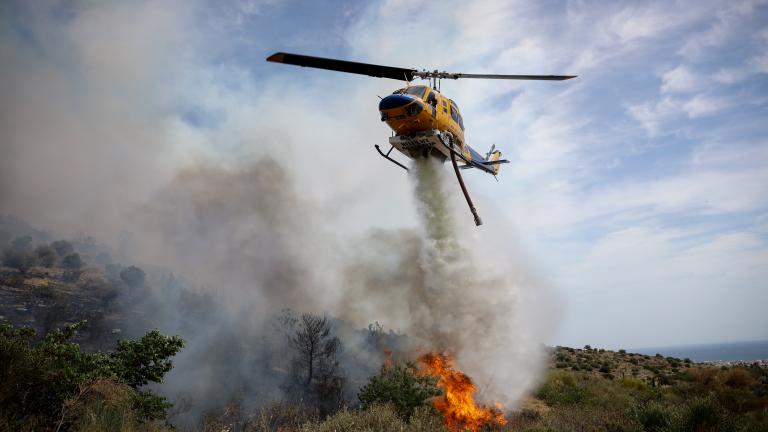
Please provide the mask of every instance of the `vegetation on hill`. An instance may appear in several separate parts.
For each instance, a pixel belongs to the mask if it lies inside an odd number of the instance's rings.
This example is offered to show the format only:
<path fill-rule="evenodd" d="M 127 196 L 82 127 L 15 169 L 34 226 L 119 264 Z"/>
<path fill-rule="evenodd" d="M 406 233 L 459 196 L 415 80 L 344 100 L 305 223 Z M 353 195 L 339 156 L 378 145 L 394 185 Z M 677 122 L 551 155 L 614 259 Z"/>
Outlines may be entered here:
<path fill-rule="evenodd" d="M 625 431 L 765 431 L 768 427 L 768 370 L 757 365 L 723 367 L 656 355 L 652 356 L 588 348 L 580 349 L 557 347 L 552 354 L 552 366 L 535 397 L 510 419 L 509 430 L 602 430 Z"/>
<path fill-rule="evenodd" d="M 367 384 L 361 388 L 358 397 L 361 403 L 361 408 L 365 410 L 376 405 L 386 404 L 391 406 L 402 419 L 409 420 L 420 409 L 430 406 L 429 400 L 434 397 L 440 395 L 441 391 L 437 388 L 435 377 L 419 374 L 415 363 L 409 362 L 408 363 L 391 365 L 386 363 L 382 366 L 379 374 L 372 376 Z"/>
<path fill-rule="evenodd" d="M 121 341 L 112 352 L 83 352 L 78 344 L 70 341 L 83 322 L 51 331 L 38 343 L 33 343 L 36 331 L 25 327 L 17 328 L 8 323 L 0 323 L 0 414 L 0 430 L 66 430 L 87 424 L 104 421 L 111 425 L 136 424 L 165 420 L 169 406 L 165 398 L 140 387 L 151 382 L 162 382 L 163 376 L 173 367 L 170 358 L 180 351 L 184 344 L 181 338 L 164 336 L 153 330 L 137 340 Z"/>
<path fill-rule="evenodd" d="M 164 430 L 169 403 L 144 385 L 162 382 L 183 342 L 148 329 L 157 327 L 187 336 L 209 330 L 205 327 L 223 316 L 208 296 L 183 290 L 175 291 L 182 332 L 156 325 L 162 312 L 145 299 L 158 295 L 156 275 L 150 270 L 114 263 L 108 252 L 90 239 L 56 241 L 41 231 L 18 235 L 0 234 L 0 321 L 6 321 L 0 328 L 0 430 Z M 443 419 L 430 403 L 439 392 L 432 377 L 422 375 L 408 362 L 382 365 L 386 350 L 395 350 L 397 359 L 407 359 L 407 338 L 372 324 L 366 331 L 346 328 L 331 317 L 285 311 L 273 317 L 274 326 L 248 341 L 239 333 L 218 333 L 190 350 L 205 367 L 206 378 L 221 388 L 221 394 L 204 395 L 210 403 L 203 414 L 197 413 L 191 430 L 220 431 L 444 431 Z M 718 365 L 697 363 L 687 359 L 618 352 L 586 346 L 582 349 L 559 347 L 552 349 L 550 367 L 539 388 L 514 412 L 507 412 L 508 424 L 487 430 L 558 431 L 768 431 L 768 369 L 759 365 Z M 234 357 L 250 355 L 251 363 L 239 362 L 254 370 L 226 374 Z M 279 393 L 277 402 L 265 399 Z"/>

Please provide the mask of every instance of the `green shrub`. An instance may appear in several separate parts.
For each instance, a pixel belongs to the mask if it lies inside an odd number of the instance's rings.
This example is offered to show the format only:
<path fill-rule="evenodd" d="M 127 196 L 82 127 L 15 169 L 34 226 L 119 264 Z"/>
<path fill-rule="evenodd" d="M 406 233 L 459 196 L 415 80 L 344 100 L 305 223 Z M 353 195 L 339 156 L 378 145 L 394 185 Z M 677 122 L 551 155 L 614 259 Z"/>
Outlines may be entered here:
<path fill-rule="evenodd" d="M 65 256 L 62 260 L 62 267 L 69 269 L 77 269 L 81 268 L 83 264 L 80 255 L 77 253 L 72 253 Z"/>
<path fill-rule="evenodd" d="M 625 378 L 619 381 L 619 382 L 622 387 L 633 390 L 644 390 L 648 387 L 643 381 L 636 379 L 629 378 Z"/>
<path fill-rule="evenodd" d="M 120 273 L 120 278 L 129 286 L 133 288 L 141 286 L 144 284 L 146 275 L 144 271 L 137 267 L 133 266 L 128 267 L 123 269 Z"/>
<path fill-rule="evenodd" d="M 55 251 L 59 257 L 64 257 L 74 252 L 74 248 L 70 242 L 63 240 L 59 240 L 51 243 L 51 246 Z"/>
<path fill-rule="evenodd" d="M 552 406 L 561 405 L 577 404 L 583 402 L 586 398 L 587 394 L 583 385 L 576 379 L 576 375 L 570 371 L 559 370 L 550 373 L 546 381 L 537 393 L 537 397 Z"/>
<path fill-rule="evenodd" d="M 169 357 L 174 355 L 184 346 L 181 338 L 164 336 L 152 331 L 137 341 L 123 341 L 114 353 L 86 353 L 81 351 L 79 345 L 70 341 L 78 329 L 84 325 L 85 321 L 49 332 L 40 343 L 34 345 L 35 331 L 28 328 L 16 328 L 6 323 L 0 324 L 0 406 L 0 418 L 7 428 L 13 430 L 43 430 L 61 421 L 64 402 L 76 398 L 91 383 L 101 380 L 111 380 L 125 385 L 132 389 L 131 396 L 132 409 L 138 420 L 163 419 L 168 406 L 165 399 L 148 391 L 133 391 L 137 387 L 150 381 L 161 382 L 163 374 L 170 369 Z"/>
<path fill-rule="evenodd" d="M 680 430 L 703 431 L 709 431 L 722 430 L 719 427 L 725 418 L 722 408 L 718 403 L 714 396 L 710 396 L 702 398 L 696 398 L 689 403 L 686 410 L 683 414 Z"/>
<path fill-rule="evenodd" d="M 440 391 L 436 386 L 436 377 L 419 375 L 415 365 L 411 363 L 382 366 L 379 374 L 372 377 L 369 381 L 360 391 L 358 397 L 364 409 L 379 404 L 390 403 L 400 417 L 406 420 L 412 416 L 416 408 L 427 405 L 430 398 L 440 395 Z"/>
<path fill-rule="evenodd" d="M 23 273 L 25 273 L 30 268 L 37 265 L 37 255 L 32 252 L 17 250 L 13 248 L 6 248 L 2 253 L 2 265 L 8 267 L 16 269 Z"/>
<path fill-rule="evenodd" d="M 670 409 L 658 403 L 653 402 L 635 407 L 633 411 L 634 416 L 638 422 L 642 425 L 644 431 L 651 432 L 659 432 L 671 430 L 672 425 L 675 419 L 674 414 Z"/>
<path fill-rule="evenodd" d="M 35 252 L 39 265 L 47 268 L 53 267 L 56 261 L 56 254 L 53 248 L 49 246 L 45 245 L 41 245 L 36 248 Z"/>

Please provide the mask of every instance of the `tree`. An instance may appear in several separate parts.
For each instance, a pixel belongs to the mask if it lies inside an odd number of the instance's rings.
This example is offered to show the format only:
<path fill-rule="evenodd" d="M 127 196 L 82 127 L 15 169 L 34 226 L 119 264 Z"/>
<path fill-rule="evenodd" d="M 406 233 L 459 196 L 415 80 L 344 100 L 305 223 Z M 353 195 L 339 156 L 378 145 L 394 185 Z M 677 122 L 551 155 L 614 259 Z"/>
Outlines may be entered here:
<path fill-rule="evenodd" d="M 409 361 L 409 363 L 390 366 L 383 365 L 378 375 L 374 375 L 360 391 L 358 397 L 364 409 L 378 403 L 391 403 L 400 417 L 406 420 L 410 419 L 416 408 L 428 405 L 429 399 L 442 393 L 436 386 L 437 379 L 432 376 L 420 375 L 415 365 Z"/>
<path fill-rule="evenodd" d="M 121 381 L 135 388 L 153 382 L 161 383 L 165 374 L 171 370 L 173 366 L 170 358 L 181 350 L 184 345 L 183 340 L 177 336 L 168 337 L 163 335 L 156 329 L 147 333 L 137 340 L 120 341 L 114 351 L 110 353 L 110 357 L 113 362 L 112 370 L 120 377 Z"/>
<path fill-rule="evenodd" d="M 37 256 L 32 252 L 18 250 L 12 247 L 3 250 L 2 257 L 2 262 L 3 266 L 14 268 L 18 270 L 22 273 L 24 273 L 31 267 L 35 266 L 37 263 Z"/>
<path fill-rule="evenodd" d="M 335 361 L 336 354 L 340 347 L 340 342 L 338 338 L 331 335 L 331 328 L 326 317 L 321 317 L 310 314 L 302 314 L 298 323 L 299 327 L 291 340 L 292 344 L 298 352 L 298 360 L 306 372 L 306 383 L 308 387 L 317 377 L 316 375 L 328 361 Z"/>
<path fill-rule="evenodd" d="M 120 273 L 120 279 L 128 285 L 133 288 L 138 287 L 143 285 L 145 281 L 145 275 L 144 271 L 137 267 L 133 266 L 128 267 L 123 269 Z"/>
<path fill-rule="evenodd" d="M 83 321 L 48 333 L 39 344 L 34 345 L 35 331 L 30 328 L 15 328 L 7 323 L 0 324 L 0 406 L 0 426 L 7 427 L 11 430 L 47 430 L 61 421 L 64 402 L 76 396 L 80 390 L 92 382 L 107 379 L 130 386 L 133 397 L 132 408 L 140 418 L 147 420 L 164 418 L 169 405 L 164 398 L 149 391 L 138 390 L 138 386 L 151 382 L 161 382 L 164 374 L 171 368 L 170 358 L 183 348 L 184 342 L 177 336 L 166 337 L 153 330 L 137 341 L 122 341 L 113 353 L 82 352 L 79 345 L 71 341 L 78 329 L 84 325 Z"/>
<path fill-rule="evenodd" d="M 56 252 L 59 257 L 64 257 L 74 252 L 73 245 L 69 242 L 65 240 L 59 240 L 51 243 L 51 246 Z"/>
<path fill-rule="evenodd" d="M 62 266 L 69 269 L 79 269 L 83 264 L 79 254 L 77 253 L 72 253 L 65 256 L 62 261 Z"/>
<path fill-rule="evenodd" d="M 289 334 L 289 341 L 294 350 L 295 355 L 293 360 L 292 375 L 289 387 L 294 392 L 304 401 L 319 408 L 321 412 L 327 413 L 338 406 L 341 402 L 344 381 L 340 371 L 337 356 L 342 348 L 340 340 L 332 332 L 332 327 L 327 317 L 304 313 L 295 321 L 291 319 L 290 312 L 286 312 L 283 321 L 293 325 L 293 332 Z"/>
<path fill-rule="evenodd" d="M 51 246 L 47 245 L 40 245 L 35 249 L 35 253 L 39 264 L 44 267 L 52 267 L 55 263 L 56 259 L 56 255 L 55 251 Z"/>

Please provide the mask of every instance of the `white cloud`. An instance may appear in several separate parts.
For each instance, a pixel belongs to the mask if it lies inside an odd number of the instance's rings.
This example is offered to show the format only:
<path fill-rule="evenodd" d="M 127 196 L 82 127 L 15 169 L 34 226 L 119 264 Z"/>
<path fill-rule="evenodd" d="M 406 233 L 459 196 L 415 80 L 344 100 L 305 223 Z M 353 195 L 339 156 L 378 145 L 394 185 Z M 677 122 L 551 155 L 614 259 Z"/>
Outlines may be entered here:
<path fill-rule="evenodd" d="M 711 115 L 720 111 L 730 106 L 730 102 L 724 98 L 716 98 L 703 95 L 697 95 L 681 104 L 681 109 L 685 111 L 689 118 L 698 118 L 704 116 Z"/>
<path fill-rule="evenodd" d="M 698 90 L 702 85 L 702 77 L 693 72 L 688 67 L 681 65 L 662 74 L 662 80 L 661 93 L 689 93 Z"/>
<path fill-rule="evenodd" d="M 719 83 L 728 85 L 741 82 L 753 74 L 753 70 L 748 67 L 722 67 L 712 76 L 713 80 Z"/>
<path fill-rule="evenodd" d="M 627 107 L 629 114 L 640 123 L 650 136 L 656 136 L 660 131 L 662 125 L 671 121 L 675 121 L 679 115 L 681 107 L 679 101 L 667 95 L 657 102 L 648 102 Z"/>
<path fill-rule="evenodd" d="M 755 2 L 750 0 L 744 1 L 736 1 L 719 4 L 714 14 L 715 20 L 705 31 L 692 33 L 683 45 L 678 52 L 682 56 L 688 59 L 697 59 L 706 56 L 708 52 L 717 47 L 723 46 L 739 34 L 744 17 L 748 16 L 754 9 Z"/>
<path fill-rule="evenodd" d="M 609 29 L 617 35 L 621 41 L 625 43 L 638 39 L 659 37 L 668 29 L 675 26 L 679 21 L 679 19 L 671 18 L 668 12 L 656 5 L 644 5 L 636 7 L 627 7 L 612 17 L 609 24 Z"/>
<path fill-rule="evenodd" d="M 664 96 L 655 102 L 647 102 L 628 106 L 626 110 L 647 132 L 651 137 L 670 132 L 669 128 L 680 128 L 685 124 L 680 122 L 681 114 L 685 114 L 691 120 L 716 114 L 732 106 L 733 102 L 729 99 L 724 97 L 715 97 L 704 94 L 696 94 L 688 96 Z"/>

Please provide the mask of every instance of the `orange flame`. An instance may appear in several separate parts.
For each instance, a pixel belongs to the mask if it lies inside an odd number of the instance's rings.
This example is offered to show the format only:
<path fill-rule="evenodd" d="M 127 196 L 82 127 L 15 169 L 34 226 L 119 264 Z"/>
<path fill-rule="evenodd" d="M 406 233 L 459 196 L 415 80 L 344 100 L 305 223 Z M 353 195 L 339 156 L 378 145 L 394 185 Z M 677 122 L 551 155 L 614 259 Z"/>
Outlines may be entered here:
<path fill-rule="evenodd" d="M 438 377 L 438 386 L 442 389 L 444 394 L 434 399 L 433 404 L 436 409 L 441 412 L 444 417 L 446 426 L 450 431 L 477 431 L 485 425 L 490 424 L 502 426 L 507 424 L 507 420 L 498 407 L 494 408 L 479 405 L 474 401 L 475 385 L 467 375 L 455 369 L 453 359 L 448 355 L 436 353 L 427 353 L 419 358 L 422 368 L 422 373 Z"/>
<path fill-rule="evenodd" d="M 385 369 L 389 369 L 393 367 L 394 363 L 392 351 L 390 350 L 384 350 L 384 354 L 385 358 L 384 359 L 383 366 Z"/>

